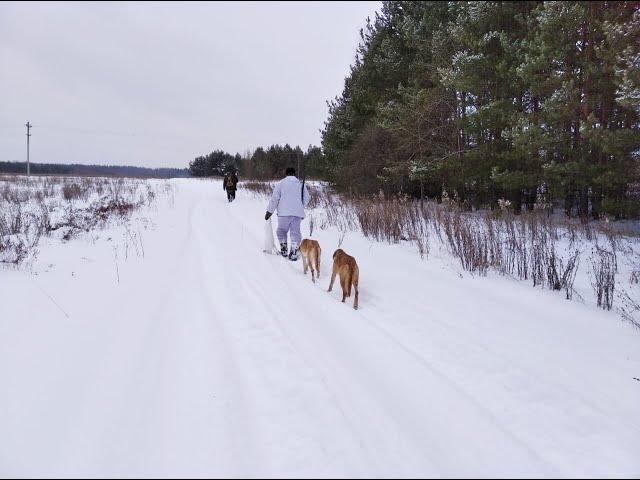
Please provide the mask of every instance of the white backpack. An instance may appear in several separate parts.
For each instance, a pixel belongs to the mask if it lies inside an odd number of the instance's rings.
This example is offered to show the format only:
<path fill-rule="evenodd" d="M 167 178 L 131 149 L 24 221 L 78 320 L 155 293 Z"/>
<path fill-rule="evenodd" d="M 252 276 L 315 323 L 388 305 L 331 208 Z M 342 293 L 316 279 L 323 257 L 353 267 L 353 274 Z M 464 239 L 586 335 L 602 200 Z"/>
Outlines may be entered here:
<path fill-rule="evenodd" d="M 276 248 L 273 233 L 271 218 L 265 221 L 265 233 L 263 253 L 273 254 L 276 253 Z"/>

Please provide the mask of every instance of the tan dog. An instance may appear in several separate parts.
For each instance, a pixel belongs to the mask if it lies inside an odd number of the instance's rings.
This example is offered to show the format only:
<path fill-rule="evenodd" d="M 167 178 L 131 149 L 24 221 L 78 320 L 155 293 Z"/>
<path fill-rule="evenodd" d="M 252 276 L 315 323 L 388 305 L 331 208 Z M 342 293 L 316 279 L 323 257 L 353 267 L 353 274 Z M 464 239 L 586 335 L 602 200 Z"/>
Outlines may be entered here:
<path fill-rule="evenodd" d="M 304 239 L 299 246 L 299 250 L 302 256 L 303 260 L 304 274 L 306 275 L 308 269 L 311 268 L 312 280 L 315 284 L 315 278 L 320 276 L 320 267 L 321 249 L 319 244 L 316 240 Z"/>
<path fill-rule="evenodd" d="M 351 288 L 354 287 L 355 293 L 354 303 L 353 307 L 357 310 L 358 306 L 358 298 L 359 294 L 358 290 L 359 274 L 359 269 L 354 257 L 348 255 L 341 249 L 339 249 L 334 252 L 333 257 L 334 260 L 331 280 L 328 291 L 331 292 L 337 274 L 339 274 L 343 295 L 342 302 L 345 302 L 345 298 L 351 296 Z"/>

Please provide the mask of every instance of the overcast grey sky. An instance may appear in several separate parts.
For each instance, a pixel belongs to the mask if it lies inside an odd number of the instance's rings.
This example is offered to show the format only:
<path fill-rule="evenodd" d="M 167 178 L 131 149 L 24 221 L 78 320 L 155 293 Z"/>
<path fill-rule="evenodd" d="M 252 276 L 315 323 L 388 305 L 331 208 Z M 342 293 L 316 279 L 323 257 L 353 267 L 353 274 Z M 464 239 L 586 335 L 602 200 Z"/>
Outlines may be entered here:
<path fill-rule="evenodd" d="M 320 131 L 327 114 L 326 101 L 339 94 L 354 57 L 362 25 L 381 5 L 377 2 L 122 3 L 0 2 L 0 160 L 25 161 L 25 122 L 32 123 L 31 158 L 33 162 L 120 164 L 155 167 L 184 166 L 196 156 L 220 148 L 233 153 L 277 143 L 306 146 L 320 143 Z"/>

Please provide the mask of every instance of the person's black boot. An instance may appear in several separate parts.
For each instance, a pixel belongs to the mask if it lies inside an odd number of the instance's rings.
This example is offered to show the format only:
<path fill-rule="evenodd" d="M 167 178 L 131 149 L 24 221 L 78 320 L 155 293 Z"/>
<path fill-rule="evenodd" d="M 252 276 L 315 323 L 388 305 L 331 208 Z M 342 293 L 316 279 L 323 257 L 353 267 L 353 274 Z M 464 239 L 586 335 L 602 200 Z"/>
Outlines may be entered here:
<path fill-rule="evenodd" d="M 284 243 L 280 243 L 280 252 L 283 257 L 287 257 L 288 249 L 287 243 L 285 241 Z"/>
<path fill-rule="evenodd" d="M 292 249 L 290 253 L 289 254 L 289 260 L 293 261 L 297 261 L 298 259 L 298 248 L 294 246 L 292 246 Z"/>

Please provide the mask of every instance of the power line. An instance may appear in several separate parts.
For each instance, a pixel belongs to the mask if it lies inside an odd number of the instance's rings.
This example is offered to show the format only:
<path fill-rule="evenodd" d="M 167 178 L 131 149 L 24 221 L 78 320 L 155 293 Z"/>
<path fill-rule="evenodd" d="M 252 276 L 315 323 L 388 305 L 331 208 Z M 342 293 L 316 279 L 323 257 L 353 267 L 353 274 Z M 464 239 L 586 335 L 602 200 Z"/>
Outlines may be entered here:
<path fill-rule="evenodd" d="M 133 133 L 116 131 L 106 130 L 87 129 L 72 127 L 57 126 L 43 125 L 38 125 L 39 128 L 54 130 L 60 130 L 67 131 L 84 134 L 93 135 L 107 135 L 124 136 L 133 137 L 137 135 Z"/>

